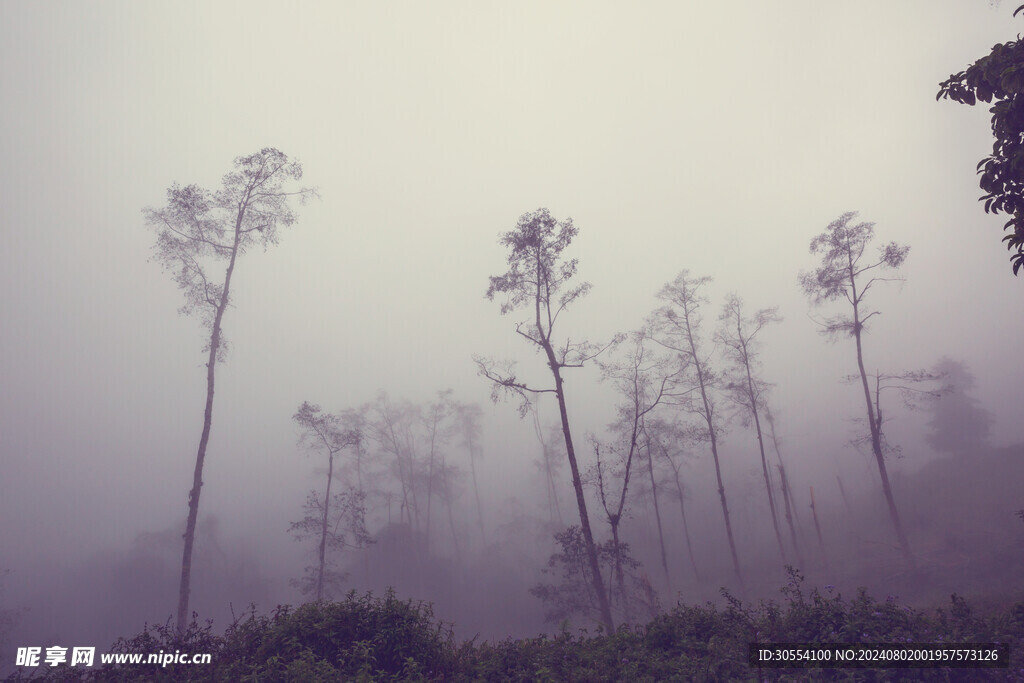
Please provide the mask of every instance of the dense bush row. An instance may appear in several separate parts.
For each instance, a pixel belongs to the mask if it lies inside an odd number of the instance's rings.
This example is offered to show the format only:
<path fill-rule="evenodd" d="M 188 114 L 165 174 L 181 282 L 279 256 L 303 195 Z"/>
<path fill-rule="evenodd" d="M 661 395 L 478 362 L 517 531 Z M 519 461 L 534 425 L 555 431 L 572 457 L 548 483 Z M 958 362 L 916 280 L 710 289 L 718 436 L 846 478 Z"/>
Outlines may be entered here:
<path fill-rule="evenodd" d="M 194 625 L 180 641 L 169 626 L 149 627 L 133 638 L 119 640 L 114 651 L 129 653 L 174 652 L 211 652 L 214 660 L 211 665 L 137 665 L 101 668 L 40 667 L 32 672 L 37 680 L 170 681 L 408 681 L 585 681 L 752 680 L 759 674 L 747 664 L 749 643 L 810 642 L 837 643 L 878 642 L 1009 642 L 1012 662 L 1010 669 L 983 671 L 938 669 L 880 670 L 762 670 L 761 677 L 772 680 L 884 680 L 1024 680 L 1024 601 L 1004 612 L 977 617 L 961 597 L 954 595 L 950 606 L 930 614 L 901 605 L 893 598 L 878 603 L 862 590 L 854 599 L 845 599 L 830 587 L 805 593 L 800 575 L 794 571 L 782 604 L 771 601 L 748 606 L 725 592 L 726 607 L 680 605 L 643 626 L 623 627 L 613 634 L 570 633 L 566 627 L 558 635 L 490 643 L 456 643 L 451 629 L 435 619 L 429 604 L 400 600 L 391 592 L 382 597 L 350 593 L 344 601 L 309 603 L 294 610 L 283 606 L 267 617 L 252 610 L 219 636 L 209 626 Z"/>

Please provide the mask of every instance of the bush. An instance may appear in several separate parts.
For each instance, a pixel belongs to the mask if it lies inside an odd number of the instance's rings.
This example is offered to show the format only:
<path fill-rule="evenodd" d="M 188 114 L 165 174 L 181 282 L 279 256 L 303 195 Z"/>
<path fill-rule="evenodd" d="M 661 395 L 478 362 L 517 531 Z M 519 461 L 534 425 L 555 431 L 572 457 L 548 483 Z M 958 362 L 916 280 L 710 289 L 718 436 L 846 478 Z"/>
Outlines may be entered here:
<path fill-rule="evenodd" d="M 161 681 L 575 681 L 752 680 L 759 675 L 770 680 L 1024 680 L 1024 602 L 998 614 L 978 616 L 960 596 L 953 595 L 949 606 L 930 615 L 900 604 L 892 596 L 879 603 L 862 590 L 849 601 L 829 586 L 805 592 L 802 575 L 792 569 L 789 585 L 783 589 L 784 602 L 764 601 L 750 606 L 724 591 L 725 607 L 679 605 L 642 626 L 623 626 L 613 633 L 561 630 L 557 635 L 478 644 L 471 641 L 456 645 L 451 628 L 435 620 L 429 604 L 397 599 L 391 590 L 381 597 L 351 593 L 342 602 L 311 602 L 295 609 L 280 607 L 270 615 L 258 615 L 254 607 L 220 636 L 194 622 L 182 639 L 167 625 L 148 628 L 132 639 L 120 639 L 112 650 L 125 653 L 208 652 L 214 657 L 210 665 L 135 665 L 20 669 L 22 680 L 35 673 L 38 681 Z M 752 669 L 747 662 L 749 644 L 792 642 L 848 643 L 871 642 L 1000 642 L 1010 644 L 1011 669 L 980 671 L 939 669 L 817 670 Z"/>

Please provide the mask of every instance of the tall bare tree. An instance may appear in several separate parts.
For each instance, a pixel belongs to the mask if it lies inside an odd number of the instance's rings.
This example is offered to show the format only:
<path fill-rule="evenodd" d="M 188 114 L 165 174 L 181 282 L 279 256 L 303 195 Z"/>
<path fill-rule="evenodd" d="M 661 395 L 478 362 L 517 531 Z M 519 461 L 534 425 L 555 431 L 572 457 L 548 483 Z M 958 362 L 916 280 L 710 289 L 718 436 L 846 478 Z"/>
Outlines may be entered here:
<path fill-rule="evenodd" d="M 557 318 L 566 308 L 590 290 L 590 283 L 569 285 L 577 270 L 577 259 L 565 260 L 562 255 L 578 232 L 571 219 L 559 222 L 544 208 L 521 216 L 515 229 L 502 235 L 499 242 L 509 248 L 509 270 L 501 276 L 491 276 L 486 296 L 492 301 L 497 294 L 507 297 L 500 308 L 503 315 L 524 306 L 531 310 L 533 320 L 517 323 L 515 332 L 544 354 L 554 382 L 554 388 L 537 389 L 518 379 L 511 365 L 497 370 L 493 361 L 475 356 L 481 374 L 494 383 L 493 398 L 497 399 L 502 392 L 509 392 L 521 398 L 520 413 L 524 418 L 529 409 L 529 395 L 552 392 L 557 400 L 567 455 L 570 466 L 591 577 L 597 597 L 602 620 L 609 629 L 614 628 L 610 608 L 601 576 L 597 550 L 594 542 L 567 411 L 562 374 L 563 369 L 580 367 L 603 351 L 591 344 L 567 341 L 561 346 L 553 337 Z"/>
<path fill-rule="evenodd" d="M 209 332 L 207 368 L 207 391 L 202 428 L 189 498 L 177 611 L 177 631 L 183 633 L 188 621 L 192 556 L 205 457 L 211 432 L 216 363 L 223 360 L 226 346 L 222 330 L 223 316 L 229 304 L 232 279 L 238 257 L 256 246 L 266 247 L 277 243 L 279 230 L 295 223 L 296 216 L 289 204 L 293 197 L 302 202 L 316 193 L 310 188 L 290 189 L 291 182 L 301 180 L 302 166 L 274 148 L 265 148 L 254 154 L 235 158 L 234 170 L 224 175 L 221 190 L 211 191 L 192 184 L 182 188 L 176 184 L 167 190 L 167 205 L 161 209 L 144 209 L 145 220 L 156 232 L 155 257 L 174 277 L 186 300 L 180 312 L 198 315 Z M 218 278 L 215 273 L 220 265 L 224 266 L 223 276 Z"/>
<path fill-rule="evenodd" d="M 786 563 L 786 555 L 782 538 L 761 425 L 760 416 L 768 386 L 756 373 L 759 364 L 758 355 L 758 335 L 769 324 L 781 321 L 777 307 L 758 310 L 751 317 L 744 313 L 742 298 L 731 292 L 726 298 L 720 318 L 722 325 L 714 337 L 727 351 L 727 356 L 732 365 L 726 386 L 729 396 L 743 411 L 747 423 L 753 423 L 757 437 L 764 481 L 773 526 L 782 562 Z"/>
<path fill-rule="evenodd" d="M 659 418 L 652 420 L 645 420 L 643 428 L 645 440 L 645 449 L 649 451 L 649 461 L 653 459 L 655 450 L 661 455 L 661 459 L 669 464 L 679 503 L 686 547 L 695 579 L 701 581 L 701 575 L 696 565 L 685 507 L 686 493 L 681 477 L 681 472 L 685 455 L 685 445 L 693 441 L 692 430 L 681 428 L 679 424 Z M 664 557 L 664 544 L 662 543 L 663 564 L 667 566 L 667 561 Z"/>
<path fill-rule="evenodd" d="M 710 277 L 693 277 L 688 270 L 682 270 L 673 282 L 665 285 L 657 295 L 668 303 L 655 311 L 652 319 L 654 340 L 675 354 L 686 373 L 680 384 L 689 384 L 696 390 L 683 398 L 682 405 L 686 411 L 698 416 L 704 427 L 704 436 L 709 444 L 715 467 L 718 491 L 735 574 L 741 585 L 743 580 L 737 553 L 720 463 L 719 442 L 722 427 L 716 413 L 716 394 L 721 388 L 721 376 L 711 368 L 710 360 L 711 354 L 704 351 L 701 337 L 703 319 L 699 309 L 709 301 L 702 291 L 711 281 Z"/>
<path fill-rule="evenodd" d="M 619 462 L 603 466 L 600 455 L 600 444 L 595 441 L 596 475 L 599 497 L 612 533 L 612 549 L 618 593 L 626 621 L 633 621 L 623 570 L 623 554 L 619 530 L 625 508 L 634 461 L 643 446 L 642 433 L 645 419 L 674 388 L 675 380 L 681 369 L 671 370 L 665 360 L 654 355 L 645 345 L 646 335 L 638 332 L 632 335 L 632 343 L 625 359 L 601 364 L 604 378 L 614 383 L 623 400 L 618 409 L 618 419 L 612 426 L 620 438 L 619 443 L 609 449 Z M 614 495 L 613 475 L 619 481 L 618 496 Z"/>
<path fill-rule="evenodd" d="M 365 420 L 366 434 L 390 459 L 390 469 L 398 480 L 400 492 L 397 496 L 400 502 L 399 524 L 409 524 L 412 531 L 420 532 L 420 510 L 418 493 L 425 478 L 420 474 L 423 469 L 417 451 L 418 437 L 417 428 L 424 422 L 420 407 L 408 401 L 394 402 L 382 391 L 365 409 Z M 391 512 L 390 505 L 391 496 L 386 494 L 389 502 L 388 514 L 390 523 Z"/>
<path fill-rule="evenodd" d="M 824 320 L 822 333 L 832 338 L 853 335 L 856 345 L 856 358 L 865 400 L 870 439 L 890 517 L 899 543 L 908 565 L 913 568 L 915 564 L 892 491 L 886 465 L 882 436 L 864 362 L 863 339 L 867 321 L 881 312 L 867 308 L 864 301 L 866 294 L 877 283 L 903 280 L 899 277 L 882 275 L 900 267 L 907 257 L 910 247 L 891 242 L 881 247 L 876 258 L 865 258 L 865 253 L 874 236 L 874 224 L 869 222 L 853 223 L 857 212 L 847 212 L 829 224 L 826 230 L 810 241 L 810 252 L 821 257 L 821 264 L 814 271 L 800 273 L 800 285 L 814 306 L 837 300 L 845 300 L 851 311 Z"/>
<path fill-rule="evenodd" d="M 659 487 L 658 478 L 655 473 L 655 445 L 652 440 L 645 420 L 642 429 L 643 446 L 642 451 L 647 468 L 653 509 L 655 516 L 655 523 L 658 536 L 661 564 L 663 569 L 666 586 L 671 590 L 671 576 L 668 564 L 666 543 L 665 542 L 664 529 L 658 495 Z"/>

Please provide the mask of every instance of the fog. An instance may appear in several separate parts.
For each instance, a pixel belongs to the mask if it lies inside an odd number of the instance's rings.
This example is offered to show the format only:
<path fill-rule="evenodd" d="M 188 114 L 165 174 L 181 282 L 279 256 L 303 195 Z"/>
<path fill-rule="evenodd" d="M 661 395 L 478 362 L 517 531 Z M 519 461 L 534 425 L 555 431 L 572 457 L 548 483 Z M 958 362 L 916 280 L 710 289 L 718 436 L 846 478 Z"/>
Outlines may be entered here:
<path fill-rule="evenodd" d="M 554 509 L 532 416 L 520 420 L 515 400 L 493 402 L 473 355 L 516 361 L 523 381 L 551 384 L 545 362 L 514 329 L 529 313 L 500 314 L 500 299 L 487 300 L 488 277 L 506 272 L 508 251 L 497 239 L 540 206 L 580 230 L 567 253 L 594 289 L 560 316 L 555 340 L 604 342 L 637 328 L 661 302 L 654 295 L 683 270 L 712 278 L 703 312 L 708 353 L 725 294 L 736 291 L 751 310 L 777 306 L 784 321 L 763 330 L 761 363 L 791 484 L 803 569 L 810 581 L 935 605 L 954 591 L 1001 603 L 1022 596 L 1024 437 L 1020 416 L 1022 292 L 1000 240 L 1004 217 L 984 214 L 974 166 L 992 150 L 987 111 L 935 100 L 938 83 L 1021 30 L 1008 6 L 971 0 L 941 2 L 777 3 L 426 3 L 372 4 L 3 2 L 0 6 L 0 322 L 0 571 L 0 606 L 14 621 L 3 637 L 3 668 L 24 645 L 107 645 L 175 612 L 188 493 L 203 419 L 207 330 L 198 318 L 178 314 L 183 295 L 153 257 L 155 236 L 141 210 L 162 207 L 174 182 L 216 189 L 236 158 L 272 145 L 299 162 L 321 197 L 301 206 L 276 246 L 240 257 L 223 326 L 230 348 L 220 364 L 193 566 L 191 608 L 221 629 L 253 602 L 260 611 L 305 600 L 293 583 L 315 559 L 316 542 L 291 537 L 307 495 L 326 483 L 327 454 L 301 446 L 293 415 L 306 400 L 333 414 L 388 400 L 427 408 L 440 391 L 483 410 L 476 471 L 481 503 L 477 509 L 468 453 L 456 434 L 444 444 L 446 463 L 457 468 L 448 509 L 435 492 L 430 527 L 422 516 L 411 526 L 431 542 L 413 540 L 386 448 L 366 437 L 368 548 L 338 551 L 345 587 L 430 601 L 461 637 L 518 637 L 556 628 L 530 588 L 543 581 L 555 534 L 579 521 L 553 398 L 536 402 L 538 420 L 558 459 Z M 747 598 L 774 597 L 786 578 L 768 515 L 756 437 L 722 398 L 721 462 L 745 585 L 738 586 L 730 562 L 712 461 L 705 443 L 678 453 L 697 578 L 691 566 L 669 469 L 659 465 L 668 574 L 664 570 L 644 470 L 635 472 L 620 533 L 663 606 L 717 599 L 722 585 Z M 975 379 L 944 414 L 932 401 L 910 410 L 895 393 L 884 395 L 889 474 L 919 572 L 903 567 L 870 448 L 849 443 L 865 434 L 863 392 L 841 379 L 858 371 L 853 340 L 821 338 L 817 321 L 843 311 L 839 302 L 812 309 L 797 277 L 818 264 L 808 242 L 846 210 L 875 225 L 878 245 L 893 241 L 912 247 L 894 282 L 881 283 L 869 293 L 875 315 L 863 343 L 868 373 L 919 370 L 950 358 Z M 595 462 L 590 437 L 610 443 L 619 395 L 591 363 L 565 372 L 567 408 L 583 471 Z M 955 424 L 967 405 L 991 425 L 987 435 L 944 449 L 933 424 Z M 593 485 L 586 488 L 597 541 L 611 537 Z M 350 449 L 335 470 L 338 489 L 354 484 Z M 810 508 L 811 487 L 824 543 L 819 543 Z M 665 420 L 693 421 L 666 407 Z"/>

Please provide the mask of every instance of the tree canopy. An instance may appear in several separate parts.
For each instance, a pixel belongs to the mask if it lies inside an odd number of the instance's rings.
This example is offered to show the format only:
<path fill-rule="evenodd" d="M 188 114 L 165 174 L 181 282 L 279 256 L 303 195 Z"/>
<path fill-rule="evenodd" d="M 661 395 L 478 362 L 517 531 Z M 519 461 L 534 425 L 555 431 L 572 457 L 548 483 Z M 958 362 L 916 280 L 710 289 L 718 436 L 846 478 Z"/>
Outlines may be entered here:
<path fill-rule="evenodd" d="M 1011 233 L 1003 237 L 1008 250 L 1015 251 L 1010 258 L 1015 276 L 1024 263 L 1024 94 L 1024 44 L 1019 35 L 1017 40 L 995 45 L 990 53 L 941 83 L 936 99 L 947 99 L 973 106 L 978 101 L 995 104 L 989 109 L 992 115 L 991 127 L 995 139 L 991 155 L 981 160 L 977 165 L 986 213 L 1005 213 L 1011 217 L 1003 227 Z M 1024 11 L 1023 5 L 1015 9 L 1014 16 Z"/>

